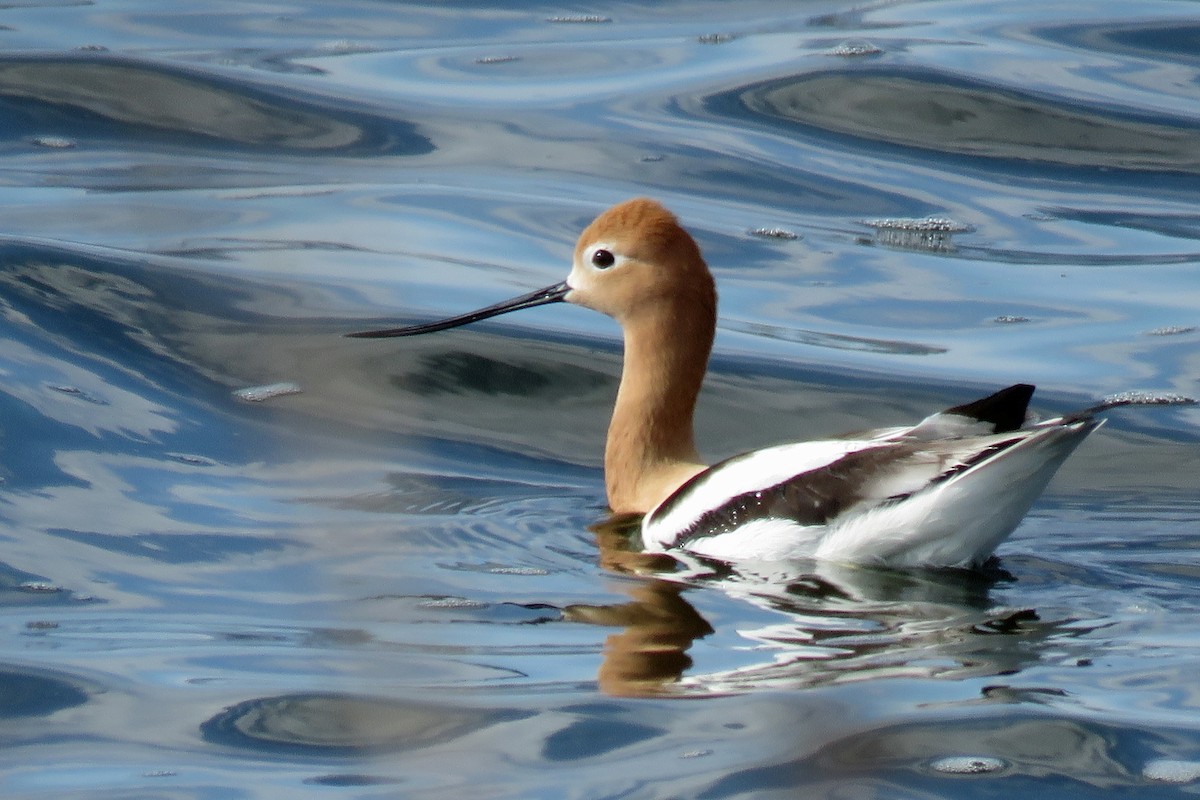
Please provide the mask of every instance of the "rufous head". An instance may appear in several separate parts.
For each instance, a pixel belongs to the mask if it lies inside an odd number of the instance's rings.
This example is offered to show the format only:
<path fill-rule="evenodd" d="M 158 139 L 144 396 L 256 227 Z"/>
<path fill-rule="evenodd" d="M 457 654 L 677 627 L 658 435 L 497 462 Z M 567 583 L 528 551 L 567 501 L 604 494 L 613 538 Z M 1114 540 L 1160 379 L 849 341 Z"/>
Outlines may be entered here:
<path fill-rule="evenodd" d="M 576 244 L 572 270 L 566 282 L 571 289 L 565 298 L 568 302 L 594 309 L 624 322 L 650 309 L 693 296 L 711 306 L 715 297 L 712 279 L 698 246 L 672 213 L 651 199 L 636 198 L 616 205 L 601 214 L 583 231 Z"/>

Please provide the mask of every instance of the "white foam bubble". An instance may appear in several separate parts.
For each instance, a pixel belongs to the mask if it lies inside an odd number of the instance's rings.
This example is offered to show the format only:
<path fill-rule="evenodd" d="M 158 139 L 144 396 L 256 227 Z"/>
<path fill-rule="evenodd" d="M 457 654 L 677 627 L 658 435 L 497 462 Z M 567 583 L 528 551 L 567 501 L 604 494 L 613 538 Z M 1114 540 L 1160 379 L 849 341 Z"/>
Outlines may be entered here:
<path fill-rule="evenodd" d="M 279 382 L 271 384 L 244 388 L 236 390 L 232 393 L 237 399 L 247 402 L 263 402 L 277 397 L 298 394 L 303 391 L 298 384 L 291 382 Z"/>
<path fill-rule="evenodd" d="M 1200 777 L 1200 762 L 1175 759 L 1157 759 L 1147 763 L 1143 768 L 1143 775 L 1146 779 L 1160 782 L 1178 784 L 1190 783 Z"/>
<path fill-rule="evenodd" d="M 950 756 L 936 759 L 929 763 L 930 769 L 941 773 L 959 775 L 970 775 L 991 774 L 1002 770 L 1007 766 L 1005 762 L 998 758 L 986 756 Z"/>
<path fill-rule="evenodd" d="M 862 223 L 875 229 L 931 233 L 957 233 L 972 230 L 969 226 L 946 217 L 931 217 L 921 218 L 888 218 L 873 220 L 866 220 Z"/>
<path fill-rule="evenodd" d="M 852 40 L 841 43 L 829 51 L 830 55 L 842 57 L 859 57 L 879 54 L 883 52 L 881 48 L 871 42 L 864 40 Z"/>
<path fill-rule="evenodd" d="M 766 238 L 773 238 L 787 240 L 795 240 L 800 238 L 799 234 L 787 229 L 778 227 L 758 227 L 747 230 L 750 235 Z"/>
<path fill-rule="evenodd" d="M 1170 393 L 1132 390 L 1108 395 L 1103 398 L 1103 403 L 1110 406 L 1123 405 L 1194 405 L 1197 401 L 1193 398 L 1175 393 Z"/>

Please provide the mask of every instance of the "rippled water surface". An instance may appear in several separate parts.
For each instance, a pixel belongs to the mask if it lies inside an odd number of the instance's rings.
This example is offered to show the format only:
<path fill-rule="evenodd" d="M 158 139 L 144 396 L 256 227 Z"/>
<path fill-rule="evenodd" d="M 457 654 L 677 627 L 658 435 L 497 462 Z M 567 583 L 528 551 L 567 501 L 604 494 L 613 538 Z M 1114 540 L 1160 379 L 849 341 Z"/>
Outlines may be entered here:
<path fill-rule="evenodd" d="M 671 563 L 636 552 L 606 515 L 599 455 L 620 368 L 620 332 L 608 318 L 560 305 L 418 340 L 352 341 L 343 332 L 458 313 L 562 279 L 576 234 L 602 208 L 633 195 L 654 195 L 678 213 L 703 246 L 721 289 L 721 324 L 697 422 L 703 452 L 713 459 L 769 443 L 902 422 L 1016 381 L 1038 383 L 1041 411 L 1060 412 L 1124 390 L 1200 394 L 1200 6 L 1194 3 L 840 2 L 425 6 L 390 2 L 34 3 L 0 7 L 0 779 L 5 798 L 547 797 L 1171 797 L 1200 788 L 1200 412 L 1186 407 L 1119 410 L 1075 455 L 987 572 L 890 572 L 807 563 L 685 577 Z"/>

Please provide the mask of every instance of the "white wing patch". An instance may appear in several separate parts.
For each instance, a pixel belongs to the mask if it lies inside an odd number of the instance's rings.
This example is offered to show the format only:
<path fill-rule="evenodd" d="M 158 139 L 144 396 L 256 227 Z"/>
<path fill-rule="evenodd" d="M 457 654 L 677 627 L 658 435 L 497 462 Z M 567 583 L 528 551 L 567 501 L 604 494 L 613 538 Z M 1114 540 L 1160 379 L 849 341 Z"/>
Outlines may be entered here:
<path fill-rule="evenodd" d="M 827 440 L 782 445 L 751 452 L 714 465 L 694 478 L 644 517 L 642 528 L 644 544 L 662 549 L 673 544 L 679 533 L 689 528 L 706 513 L 727 503 L 735 497 L 774 486 L 800 474 L 824 467 L 852 452 L 878 446 L 879 442 L 858 440 Z"/>
<path fill-rule="evenodd" d="M 826 525 L 802 525 L 790 520 L 776 519 L 758 519 L 742 525 L 733 533 L 718 536 L 698 538 L 688 544 L 687 550 L 698 555 L 720 559 L 725 561 L 756 560 L 772 561 L 793 558 L 810 557 L 815 554 L 826 531 Z"/>

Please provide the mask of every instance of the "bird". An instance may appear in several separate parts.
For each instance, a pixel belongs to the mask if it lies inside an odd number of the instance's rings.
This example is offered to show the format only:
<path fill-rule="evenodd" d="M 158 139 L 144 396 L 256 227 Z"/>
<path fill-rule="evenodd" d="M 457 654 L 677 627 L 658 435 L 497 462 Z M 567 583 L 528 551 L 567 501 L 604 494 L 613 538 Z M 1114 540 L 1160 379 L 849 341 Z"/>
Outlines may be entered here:
<path fill-rule="evenodd" d="M 432 333 L 523 309 L 565 301 L 614 317 L 623 330 L 624 361 L 605 446 L 604 469 L 608 505 L 615 514 L 641 514 L 640 542 L 646 551 L 689 554 L 724 562 L 814 559 L 889 567 L 979 567 L 1017 527 L 1065 459 L 1104 421 L 1095 414 L 1123 401 L 1034 422 L 1027 411 L 1035 386 L 1017 383 L 978 400 L 948 408 L 911 425 L 828 439 L 784 444 L 746 452 L 708 466 L 697 453 L 693 417 L 717 328 L 717 294 L 714 280 L 698 244 L 672 213 L 654 199 L 635 198 L 615 205 L 597 216 L 579 235 L 567 280 L 475 311 L 435 322 L 346 334 L 358 338 L 388 338 Z"/>

